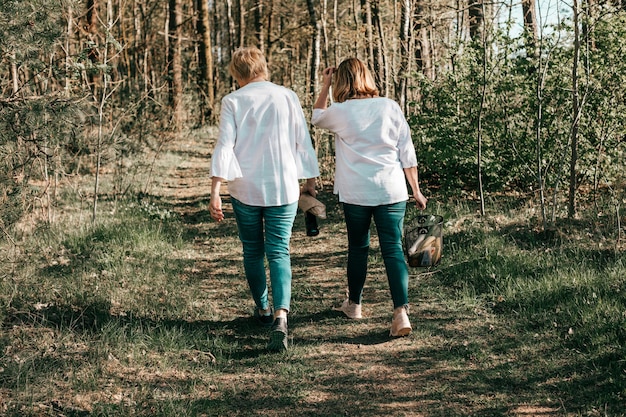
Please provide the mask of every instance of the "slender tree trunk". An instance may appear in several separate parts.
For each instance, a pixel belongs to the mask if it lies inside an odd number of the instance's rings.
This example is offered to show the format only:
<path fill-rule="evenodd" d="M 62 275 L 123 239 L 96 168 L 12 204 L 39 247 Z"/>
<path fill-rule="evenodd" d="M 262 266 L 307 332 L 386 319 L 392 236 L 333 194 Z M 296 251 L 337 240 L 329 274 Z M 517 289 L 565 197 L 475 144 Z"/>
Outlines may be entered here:
<path fill-rule="evenodd" d="M 338 10 L 338 0 L 333 0 L 333 34 L 334 32 L 333 39 L 334 43 L 333 52 L 333 60 L 332 65 L 338 65 L 338 59 L 339 45 L 339 41 Z"/>
<path fill-rule="evenodd" d="M 416 42 L 418 46 L 415 52 L 417 67 L 429 80 L 434 80 L 434 71 L 432 59 L 432 54 L 430 32 L 426 23 L 427 22 L 427 18 L 430 13 L 426 0 L 417 0 L 415 14 L 415 26 Z"/>
<path fill-rule="evenodd" d="M 16 55 L 15 53 L 11 53 L 10 57 L 11 59 L 10 67 L 11 77 L 12 93 L 13 95 L 17 95 L 19 91 L 19 78 L 17 65 L 16 60 L 17 60 Z"/>
<path fill-rule="evenodd" d="M 110 75 L 106 73 L 102 73 L 102 82 L 98 97 L 94 95 L 98 103 L 98 128 L 96 148 L 96 160 L 93 203 L 92 224 L 95 224 L 97 219 L 98 198 L 100 183 L 100 177 L 104 144 L 104 138 L 105 108 L 109 95 L 109 85 Z M 110 33 L 113 23 L 111 0 L 107 0 L 107 5 L 106 32 Z M 108 51 L 109 53 L 108 40 L 103 46 L 102 51 L 103 54 L 102 59 L 103 64 L 108 65 L 109 61 Z"/>
<path fill-rule="evenodd" d="M 320 65 L 321 33 L 321 25 L 317 16 L 313 0 L 307 0 L 307 6 L 309 14 L 309 20 L 310 24 L 313 29 L 313 37 L 311 41 L 310 60 L 310 76 L 309 95 L 311 102 L 316 93 L 319 75 L 318 74 Z"/>
<path fill-rule="evenodd" d="M 97 65 L 99 59 L 98 54 L 98 41 L 97 37 L 98 29 L 99 0 L 87 0 L 85 17 L 86 21 L 85 26 L 89 45 L 87 45 L 87 56 L 93 65 Z M 97 85 L 97 76 L 95 75 L 95 71 L 87 71 L 88 81 L 94 95 L 98 93 L 96 91 Z"/>
<path fill-rule="evenodd" d="M 211 120 L 213 119 L 214 102 L 213 61 L 212 51 L 211 32 L 209 13 L 209 5 L 207 0 L 197 0 L 197 9 L 198 13 L 197 26 L 200 42 L 198 54 L 199 62 L 199 70 L 200 70 L 198 83 L 200 88 L 200 94 L 201 106 L 203 110 L 201 113 L 201 123 L 204 124 L 205 117 Z"/>
<path fill-rule="evenodd" d="M 67 23 L 66 30 L 67 32 L 64 50 L 65 56 L 65 70 L 64 91 L 67 98 L 70 94 L 70 71 L 72 51 L 72 43 L 71 43 L 73 36 L 72 37 L 73 29 L 73 9 L 71 3 L 67 8 Z"/>
<path fill-rule="evenodd" d="M 273 0 L 267 0 L 267 4 L 266 9 L 267 9 L 266 16 L 267 14 L 266 23 L 267 21 L 266 27 L 267 26 L 265 35 L 266 41 L 265 40 L 266 53 L 267 57 L 271 60 L 272 43 L 272 35 L 274 16 L 274 7 Z"/>
<path fill-rule="evenodd" d="M 360 33 L 360 21 L 359 16 L 360 10 L 357 6 L 357 1 L 359 0 L 352 0 L 352 6 L 354 26 L 357 33 Z M 354 40 L 354 44 L 353 48 L 354 48 L 353 54 L 354 56 L 359 57 L 358 52 L 359 54 L 359 37 L 355 35 Z"/>
<path fill-rule="evenodd" d="M 543 159 L 542 146 L 542 136 L 541 132 L 543 124 L 543 86 L 545 74 L 543 72 L 541 62 L 539 62 L 538 65 L 536 89 L 537 108 L 535 128 L 536 150 L 536 169 L 537 185 L 539 193 L 540 207 L 542 219 L 543 229 L 545 232 L 547 229 L 547 216 L 546 209 L 545 186 L 545 181 L 543 175 L 543 170 L 542 163 Z"/>
<path fill-rule="evenodd" d="M 389 96 L 389 80 L 388 78 L 385 35 L 380 15 L 379 0 L 373 0 L 371 3 L 371 7 L 372 21 L 376 28 L 377 34 L 374 52 L 374 69 L 377 75 L 380 92 L 382 96 Z"/>
<path fill-rule="evenodd" d="M 538 28 L 536 7 L 535 0 L 522 0 L 522 6 L 524 26 L 526 37 L 526 53 L 528 58 L 535 60 L 538 58 Z"/>
<path fill-rule="evenodd" d="M 372 20 L 371 5 L 370 0 L 361 0 L 361 14 L 362 22 L 365 27 L 365 33 L 367 56 L 366 60 L 370 69 L 373 70 L 375 78 L 379 78 L 376 70 L 374 69 L 376 68 L 374 48 L 375 48 L 373 36 L 373 27 Z"/>
<path fill-rule="evenodd" d="M 137 75 L 136 85 L 142 85 L 143 94 L 147 96 L 149 90 L 150 80 L 148 70 L 148 51 L 146 47 L 147 34 L 145 33 L 143 28 L 144 16 L 144 9 L 143 0 L 139 1 L 135 0 L 133 8 L 134 48 L 133 47 L 135 64 Z"/>
<path fill-rule="evenodd" d="M 481 100 L 479 106 L 477 128 L 478 141 L 477 162 L 477 172 L 479 189 L 480 203 L 480 209 L 481 215 L 485 216 L 484 190 L 482 172 L 482 159 L 483 137 L 483 116 L 485 107 L 487 91 L 487 63 L 488 65 L 487 42 L 484 18 L 481 22 L 483 26 L 479 32 L 481 36 L 480 45 L 481 43 L 482 61 Z M 484 3 L 481 3 L 481 15 L 485 16 L 485 7 Z"/>
<path fill-rule="evenodd" d="M 597 50 L 597 47 L 595 35 L 595 27 L 597 11 L 597 5 L 596 0 L 587 0 L 583 2 L 582 6 L 585 18 L 582 23 L 582 36 L 587 47 L 588 51 L 593 52 Z M 587 59 L 587 53 L 584 59 Z"/>
<path fill-rule="evenodd" d="M 117 41 L 126 46 L 118 52 L 119 57 L 115 62 L 114 66 L 111 70 L 113 80 L 120 82 L 123 91 L 129 93 L 131 90 L 133 80 L 132 73 L 132 68 L 129 56 L 129 50 L 128 46 L 132 44 L 127 35 L 126 19 L 124 19 L 124 0 L 116 0 L 114 10 L 114 16 L 115 23 L 113 27 L 115 30 L 112 34 Z M 117 96 L 116 98 L 121 105 L 122 100 L 122 96 Z"/>
<path fill-rule="evenodd" d="M 329 66 L 328 62 L 329 58 L 329 49 L 328 26 L 327 22 L 328 20 L 328 0 L 322 0 L 321 3 L 322 7 L 321 26 L 321 30 L 323 46 L 322 50 L 324 51 L 323 58 L 323 67 L 328 67 Z"/>
<path fill-rule="evenodd" d="M 469 25 L 470 39 L 478 45 L 482 45 L 482 39 L 483 37 L 485 16 L 484 9 L 484 0 L 469 0 L 468 10 L 469 16 Z"/>
<path fill-rule="evenodd" d="M 168 31 L 169 37 L 168 60 L 168 75 L 169 97 L 169 102 L 172 112 L 172 122 L 174 129 L 178 131 L 181 127 L 182 121 L 182 102 L 183 94 L 182 71 L 182 9 L 181 0 L 169 0 L 169 22 Z"/>
<path fill-rule="evenodd" d="M 244 2 L 246 0 L 238 0 L 238 15 L 239 23 L 238 34 L 237 38 L 239 42 L 238 47 L 242 47 L 246 44 L 247 40 L 245 35 L 247 34 L 245 30 L 246 26 L 245 18 L 246 20 L 246 8 Z"/>
<path fill-rule="evenodd" d="M 574 45 L 573 43 L 574 51 L 572 66 L 572 113 L 571 144 L 570 171 L 569 186 L 568 217 L 573 218 L 576 213 L 577 170 L 578 146 L 578 140 L 579 120 L 580 116 L 579 105 L 578 67 L 580 59 L 580 50 L 579 5 L 578 0 L 573 0 L 572 7 L 573 5 Z"/>
<path fill-rule="evenodd" d="M 410 56 L 409 49 L 409 35 L 412 12 L 412 0 L 402 0 L 401 7 L 400 29 L 399 33 L 400 51 L 400 66 L 398 75 L 399 79 L 398 85 L 396 89 L 396 98 L 404 112 L 407 113 L 407 89 L 409 73 L 409 60 Z"/>
<path fill-rule="evenodd" d="M 227 29 L 227 45 L 228 49 L 226 55 L 226 62 L 230 61 L 230 57 L 238 44 L 236 40 L 235 22 L 233 16 L 233 7 L 232 0 L 226 0 L 226 7 Z"/>
<path fill-rule="evenodd" d="M 254 21 L 256 45 L 261 51 L 265 51 L 264 39 L 263 32 L 264 28 L 263 21 L 263 11 L 264 7 L 263 0 L 256 0 L 253 8 L 254 14 Z"/>

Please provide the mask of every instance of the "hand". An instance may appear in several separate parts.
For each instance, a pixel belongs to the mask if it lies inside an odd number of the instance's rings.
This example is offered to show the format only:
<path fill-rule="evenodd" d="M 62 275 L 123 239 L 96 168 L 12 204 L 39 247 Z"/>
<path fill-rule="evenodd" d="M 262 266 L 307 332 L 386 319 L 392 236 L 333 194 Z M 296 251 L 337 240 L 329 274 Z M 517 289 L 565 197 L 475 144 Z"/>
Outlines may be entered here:
<path fill-rule="evenodd" d="M 316 185 L 315 178 L 310 178 L 312 179 L 307 179 L 307 180 L 303 185 L 301 189 L 301 194 L 306 193 L 310 194 L 311 196 L 316 197 L 317 193 L 316 189 Z"/>
<path fill-rule="evenodd" d="M 330 87 L 332 80 L 332 74 L 336 71 L 336 67 L 329 67 L 325 69 L 322 71 L 323 81 L 322 83 L 324 87 Z"/>
<path fill-rule="evenodd" d="M 222 202 L 221 197 L 217 196 L 213 197 L 212 195 L 209 205 L 209 211 L 211 216 L 215 221 L 220 222 L 224 219 L 224 214 L 222 210 Z"/>
<path fill-rule="evenodd" d="M 421 210 L 425 210 L 428 201 L 426 197 L 420 192 L 422 191 L 418 191 L 414 196 L 416 203 L 416 207 Z"/>

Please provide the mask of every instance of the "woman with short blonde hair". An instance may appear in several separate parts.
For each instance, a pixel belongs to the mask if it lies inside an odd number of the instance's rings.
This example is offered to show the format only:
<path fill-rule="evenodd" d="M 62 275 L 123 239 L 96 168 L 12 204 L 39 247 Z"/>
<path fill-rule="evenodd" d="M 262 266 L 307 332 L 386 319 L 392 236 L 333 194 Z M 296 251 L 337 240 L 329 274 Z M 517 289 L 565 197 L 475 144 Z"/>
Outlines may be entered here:
<path fill-rule="evenodd" d="M 231 75 L 237 80 L 247 80 L 259 77 L 265 80 L 269 80 L 269 72 L 266 60 L 262 52 L 258 48 L 252 47 L 246 47 L 238 49 L 234 52 L 228 68 Z"/>
<path fill-rule="evenodd" d="M 303 191 L 315 196 L 315 179 L 319 174 L 319 167 L 302 108 L 295 92 L 270 82 L 265 58 L 259 48 L 247 47 L 236 50 L 228 69 L 240 88 L 222 98 L 218 138 L 211 160 L 211 194 L 209 206 L 211 217 L 220 223 L 224 218 L 220 190 L 223 182 L 228 181 L 228 189 L 243 251 L 243 262 L 245 274 L 255 306 L 253 316 L 260 324 L 271 328 L 268 346 L 270 350 L 286 350 L 288 345 L 287 315 L 290 309 L 292 273 L 289 244 L 300 195 Z M 265 263 L 267 258 L 271 286 L 267 285 Z M 299 180 L 306 180 L 300 189 Z"/>

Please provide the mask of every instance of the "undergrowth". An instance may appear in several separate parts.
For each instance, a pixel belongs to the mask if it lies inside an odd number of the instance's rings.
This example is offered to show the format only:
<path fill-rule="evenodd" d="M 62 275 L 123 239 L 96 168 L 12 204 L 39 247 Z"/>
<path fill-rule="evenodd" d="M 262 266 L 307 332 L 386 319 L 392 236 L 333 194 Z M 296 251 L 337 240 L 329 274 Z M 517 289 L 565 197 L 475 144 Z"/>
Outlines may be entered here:
<path fill-rule="evenodd" d="M 265 351 L 266 333 L 250 320 L 252 306 L 242 270 L 240 248 L 232 216 L 219 225 L 209 222 L 202 209 L 204 203 L 179 205 L 157 198 L 117 202 L 117 210 L 105 210 L 95 227 L 70 216 L 52 225 L 40 225 L 18 242 L 1 241 L 4 262 L 0 265 L 0 413 L 7 416 L 149 416 L 294 415 L 345 415 L 358 407 L 359 415 L 372 416 L 383 414 L 436 416 L 473 415 L 623 415 L 626 403 L 626 269 L 623 246 L 616 245 L 617 232 L 601 219 L 557 224 L 552 230 L 542 231 L 527 207 L 492 206 L 486 217 L 477 216 L 469 203 L 430 202 L 435 212 L 444 216 L 444 259 L 433 269 L 412 269 L 410 288 L 412 335 L 395 341 L 388 338 L 390 305 L 384 268 L 373 230 L 369 275 L 364 295 L 364 321 L 348 321 L 330 308 L 345 288 L 345 226 L 335 198 L 328 192 L 320 194 L 328 206 L 328 219 L 321 223 L 322 234 L 314 240 L 305 236 L 302 216 L 298 216 L 292 241 L 294 279 L 289 352 L 275 355 Z"/>

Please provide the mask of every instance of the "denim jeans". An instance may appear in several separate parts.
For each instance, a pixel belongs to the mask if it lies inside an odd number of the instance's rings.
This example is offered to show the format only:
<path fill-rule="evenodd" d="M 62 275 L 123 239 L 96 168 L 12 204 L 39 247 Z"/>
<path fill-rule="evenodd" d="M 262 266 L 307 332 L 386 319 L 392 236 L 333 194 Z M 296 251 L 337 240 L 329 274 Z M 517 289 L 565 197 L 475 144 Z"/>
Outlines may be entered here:
<path fill-rule="evenodd" d="M 369 207 L 343 203 L 343 207 L 346 223 L 349 243 L 347 273 L 350 300 L 360 304 L 367 273 L 367 266 L 370 243 L 370 228 L 372 216 L 375 223 L 394 307 L 395 308 L 408 304 L 408 267 L 406 263 L 402 246 L 402 238 L 404 219 L 406 208 L 406 202 Z"/>
<path fill-rule="evenodd" d="M 232 205 L 238 227 L 239 237 L 242 243 L 244 269 L 251 293 L 257 308 L 262 309 L 269 309 L 268 289 L 264 261 L 266 256 L 268 262 L 274 310 L 283 309 L 290 311 L 291 285 L 292 276 L 290 254 L 290 240 L 297 209 L 297 202 L 289 205 L 270 207 L 250 206 L 232 198 Z"/>

